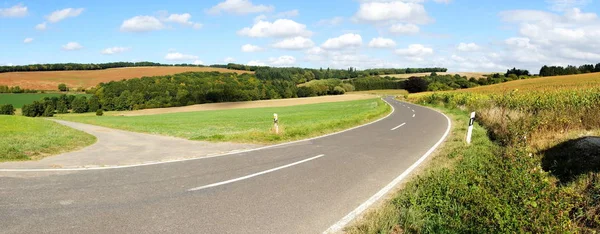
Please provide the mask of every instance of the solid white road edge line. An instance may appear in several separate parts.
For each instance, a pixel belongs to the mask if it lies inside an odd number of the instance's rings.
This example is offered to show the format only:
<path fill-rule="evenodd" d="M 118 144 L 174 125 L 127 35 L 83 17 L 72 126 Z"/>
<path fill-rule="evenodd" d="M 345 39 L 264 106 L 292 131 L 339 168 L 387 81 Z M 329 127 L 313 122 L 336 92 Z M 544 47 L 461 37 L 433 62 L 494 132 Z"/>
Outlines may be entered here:
<path fill-rule="evenodd" d="M 254 177 L 269 173 L 290 167 L 303 163 L 326 156 L 323 154 L 317 156 L 299 161 L 293 163 L 278 167 L 252 174 L 237 178 L 229 180 L 211 184 L 203 186 L 190 189 L 186 190 L 189 192 L 201 190 L 213 187 L 215 187 L 239 181 L 248 179 Z"/>
<path fill-rule="evenodd" d="M 165 161 L 145 163 L 139 164 L 119 166 L 96 167 L 82 168 L 67 168 L 45 169 L 0 169 L 0 172 L 50 172 L 73 171 L 102 170 L 115 169 L 119 169 L 137 167 L 154 165 L 172 163 L 196 160 L 200 160 L 218 157 L 240 154 L 272 148 L 298 143 L 309 141 L 343 133 L 349 131 L 359 128 L 374 124 L 390 117 L 395 111 L 394 105 L 392 105 L 383 98 L 381 98 L 384 102 L 388 104 L 392 109 L 391 113 L 384 117 L 369 123 L 365 124 L 341 131 L 328 134 L 307 139 L 284 143 L 273 145 L 266 146 L 253 149 L 229 152 L 229 153 L 214 155 L 205 157 L 185 159 Z"/>
<path fill-rule="evenodd" d="M 335 233 L 341 231 L 344 227 L 358 216 L 363 212 L 370 206 L 380 199 L 386 194 L 390 191 L 416 168 L 428 157 L 432 154 L 435 149 L 445 140 L 449 133 L 451 129 L 451 121 L 449 117 L 442 113 L 436 110 L 433 111 L 437 112 L 442 115 L 448 120 L 448 126 L 445 133 L 437 143 L 431 148 L 417 161 L 406 170 L 402 174 L 396 178 L 390 183 L 375 194 L 366 201 L 359 206 L 340 220 L 323 232 L 324 234 Z"/>
<path fill-rule="evenodd" d="M 407 123 L 402 123 L 402 124 L 391 129 L 391 131 L 393 131 L 405 125 Z"/>

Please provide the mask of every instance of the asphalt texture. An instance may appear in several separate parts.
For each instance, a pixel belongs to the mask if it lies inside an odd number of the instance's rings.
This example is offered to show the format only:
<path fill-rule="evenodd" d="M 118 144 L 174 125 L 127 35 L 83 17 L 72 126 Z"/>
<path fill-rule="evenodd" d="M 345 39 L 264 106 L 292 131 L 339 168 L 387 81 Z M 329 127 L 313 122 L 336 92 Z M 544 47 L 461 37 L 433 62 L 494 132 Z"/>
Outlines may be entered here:
<path fill-rule="evenodd" d="M 440 140 L 449 127 L 446 116 L 430 109 L 385 98 L 395 108 L 395 112 L 388 117 L 373 124 L 330 136 L 251 152 L 187 161 L 118 169 L 65 172 L 0 172 L 0 233 L 322 233 L 372 196 L 412 165 Z M 199 190 L 189 191 L 204 186 L 236 179 L 240 180 Z M 262 174 L 256 174 L 288 165 L 297 164 Z M 300 162 L 320 155 L 324 155 L 309 161 Z M 244 179 L 239 179 L 250 175 L 257 175 Z"/>

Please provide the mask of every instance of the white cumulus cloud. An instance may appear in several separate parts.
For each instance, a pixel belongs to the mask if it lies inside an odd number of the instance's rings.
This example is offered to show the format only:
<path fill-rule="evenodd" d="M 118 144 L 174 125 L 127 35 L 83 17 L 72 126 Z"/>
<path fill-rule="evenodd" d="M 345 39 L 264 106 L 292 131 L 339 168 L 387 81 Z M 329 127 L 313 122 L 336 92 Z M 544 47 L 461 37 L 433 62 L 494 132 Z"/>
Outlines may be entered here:
<path fill-rule="evenodd" d="M 413 24 L 405 24 L 399 23 L 401 24 L 396 24 L 392 25 L 389 27 L 389 31 L 394 34 L 403 35 L 411 35 L 416 34 L 420 32 L 420 28 L 417 25 Z"/>
<path fill-rule="evenodd" d="M 434 53 L 433 49 L 420 44 L 412 44 L 407 47 L 409 48 L 395 50 L 395 53 L 401 56 L 405 56 L 411 58 L 419 59 L 426 56 L 431 55 Z"/>
<path fill-rule="evenodd" d="M 266 64 L 265 63 L 258 60 L 253 60 L 249 61 L 246 65 L 251 66 L 266 66 Z"/>
<path fill-rule="evenodd" d="M 44 22 L 42 23 L 41 23 L 35 26 L 35 29 L 38 30 L 42 31 L 47 29 L 47 24 L 48 23 Z"/>
<path fill-rule="evenodd" d="M 27 16 L 28 12 L 28 8 L 25 6 L 21 4 L 20 4 L 7 8 L 0 8 L 0 17 L 12 18 L 23 17 Z"/>
<path fill-rule="evenodd" d="M 258 46 L 250 44 L 246 44 L 241 47 L 241 51 L 244 52 L 248 53 L 253 52 L 259 52 L 264 50 L 264 49 Z"/>
<path fill-rule="evenodd" d="M 54 23 L 61 21 L 67 18 L 76 17 L 80 15 L 84 10 L 84 8 L 76 8 L 78 9 L 70 8 L 65 8 L 67 9 L 58 10 L 53 12 L 48 16 L 46 17 L 49 22 Z"/>
<path fill-rule="evenodd" d="M 34 42 L 32 41 L 35 39 L 31 38 L 25 38 L 23 42 L 27 44 L 28 43 Z"/>
<path fill-rule="evenodd" d="M 372 48 L 392 48 L 396 46 L 396 42 L 394 40 L 386 38 L 378 37 L 379 38 L 374 38 L 369 42 L 368 46 Z"/>
<path fill-rule="evenodd" d="M 219 3 L 206 11 L 210 14 L 219 14 L 223 12 L 236 14 L 241 15 L 254 13 L 271 12 L 274 10 L 274 7 L 270 5 L 254 5 L 251 1 L 247 0 L 228 0 Z"/>
<path fill-rule="evenodd" d="M 191 64 L 196 65 L 204 65 L 204 62 L 200 60 L 196 60 Z"/>
<path fill-rule="evenodd" d="M 177 52 L 173 52 L 175 53 L 168 53 L 165 57 L 166 60 L 175 61 L 196 60 L 200 57 L 194 55 L 184 54 Z"/>
<path fill-rule="evenodd" d="M 160 20 L 155 17 L 151 16 L 136 16 L 126 20 L 121 24 L 120 30 L 124 32 L 145 32 L 159 30 L 164 29 L 164 26 Z"/>
<path fill-rule="evenodd" d="M 461 43 L 457 46 L 457 50 L 464 52 L 471 52 L 480 50 L 481 48 L 480 46 L 474 43 Z"/>
<path fill-rule="evenodd" d="M 269 63 L 274 66 L 288 66 L 292 65 L 296 63 L 296 61 L 295 57 L 286 55 L 275 58 L 269 58 Z"/>
<path fill-rule="evenodd" d="M 360 47 L 362 44 L 362 39 L 361 35 L 352 33 L 348 33 L 340 36 L 339 37 L 331 38 L 325 41 L 321 46 L 322 48 L 331 50 L 335 50 L 349 48 L 353 48 Z"/>
<path fill-rule="evenodd" d="M 285 37 L 304 36 L 308 36 L 312 35 L 312 32 L 306 29 L 306 25 L 298 23 L 292 20 L 286 19 L 277 19 L 273 23 L 266 21 L 260 20 L 251 27 L 247 27 L 240 30 L 238 32 L 239 35 L 251 37 Z"/>
<path fill-rule="evenodd" d="M 72 51 L 79 50 L 84 48 L 83 46 L 76 42 L 70 42 L 62 46 L 62 49 L 66 51 Z"/>
<path fill-rule="evenodd" d="M 102 54 L 109 55 L 125 52 L 130 50 L 130 48 L 124 47 L 110 47 L 112 48 L 107 48 L 101 51 Z"/>
<path fill-rule="evenodd" d="M 296 50 L 306 49 L 310 48 L 314 46 L 314 42 L 310 39 L 305 37 L 297 36 L 299 37 L 294 37 L 285 39 L 277 42 L 272 45 L 275 48 L 281 49 Z"/>
<path fill-rule="evenodd" d="M 407 23 L 424 24 L 431 22 L 432 20 L 428 15 L 423 5 L 420 4 L 420 1 L 392 1 L 382 2 L 377 1 L 373 2 L 365 2 L 361 3 L 358 11 L 354 17 L 356 21 L 363 22 L 375 23 L 389 21 L 398 21 Z"/>

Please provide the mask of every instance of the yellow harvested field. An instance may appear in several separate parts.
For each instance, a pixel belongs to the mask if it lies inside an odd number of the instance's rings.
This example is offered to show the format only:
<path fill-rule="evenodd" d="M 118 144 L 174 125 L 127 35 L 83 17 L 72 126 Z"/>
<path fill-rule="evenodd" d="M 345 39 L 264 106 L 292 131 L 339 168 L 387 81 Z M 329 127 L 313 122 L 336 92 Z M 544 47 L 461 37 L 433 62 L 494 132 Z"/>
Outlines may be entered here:
<path fill-rule="evenodd" d="M 466 91 L 482 93 L 501 93 L 517 89 L 521 91 L 546 91 L 567 90 L 571 90 L 595 88 L 600 88 L 600 73 L 588 73 L 590 74 L 569 75 L 565 76 L 543 77 L 531 79 L 512 81 L 495 85 L 483 86 L 467 89 Z"/>
<path fill-rule="evenodd" d="M 137 78 L 148 76 L 157 76 L 170 75 L 187 72 L 208 72 L 217 71 L 215 72 L 243 73 L 254 73 L 247 71 L 243 71 L 209 67 L 130 67 L 128 68 L 117 68 L 101 70 L 73 71 L 50 71 L 28 72 L 18 72 L 0 73 L 0 85 L 15 86 L 20 86 L 21 88 L 43 90 L 56 90 L 59 84 L 64 83 L 72 89 L 81 87 L 88 88 L 93 87 L 102 82 L 106 82 Z"/>
<path fill-rule="evenodd" d="M 437 72 L 438 75 L 453 75 L 457 74 L 461 76 L 465 76 L 468 78 L 474 77 L 475 78 L 485 78 L 485 76 L 483 75 L 494 74 L 490 72 L 441 72 Z M 402 78 L 417 77 L 421 77 L 430 75 L 432 73 L 415 73 L 411 74 L 402 74 L 382 75 L 379 76 L 383 77 L 388 76 L 396 78 Z"/>
<path fill-rule="evenodd" d="M 375 98 L 378 96 L 367 94 L 345 94 L 347 95 L 328 96 L 324 96 L 304 98 L 282 99 L 239 102 L 215 103 L 177 107 L 165 108 L 148 109 L 132 111 L 128 111 L 106 112 L 105 115 L 118 116 L 131 116 L 150 115 L 170 113 L 190 112 L 216 110 L 239 109 L 274 107 L 280 107 L 301 105 L 321 103 L 339 102 L 369 99 Z M 89 112 L 87 115 L 91 115 Z"/>

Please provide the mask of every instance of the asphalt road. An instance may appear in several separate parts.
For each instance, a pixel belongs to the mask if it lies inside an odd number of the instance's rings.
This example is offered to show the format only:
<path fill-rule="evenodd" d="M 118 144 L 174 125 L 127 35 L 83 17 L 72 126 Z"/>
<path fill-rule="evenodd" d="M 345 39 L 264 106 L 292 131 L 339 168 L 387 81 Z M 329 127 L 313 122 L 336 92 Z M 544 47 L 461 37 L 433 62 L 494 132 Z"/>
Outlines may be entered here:
<path fill-rule="evenodd" d="M 395 108 L 395 112 L 381 121 L 335 135 L 261 150 L 225 156 L 162 164 L 118 169 L 63 172 L 0 172 L 0 233 L 322 233 L 342 219 L 359 207 L 373 201 L 372 197 L 393 181 L 397 181 L 402 173 L 413 168 L 448 132 L 450 122 L 444 115 L 426 108 L 385 98 Z"/>

